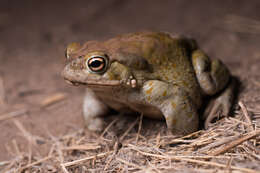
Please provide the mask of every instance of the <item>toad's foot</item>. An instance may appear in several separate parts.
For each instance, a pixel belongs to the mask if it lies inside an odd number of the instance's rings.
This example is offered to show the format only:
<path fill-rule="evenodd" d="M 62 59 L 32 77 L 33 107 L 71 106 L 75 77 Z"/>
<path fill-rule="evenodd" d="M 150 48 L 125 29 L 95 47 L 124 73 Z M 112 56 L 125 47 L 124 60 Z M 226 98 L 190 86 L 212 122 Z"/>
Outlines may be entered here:
<path fill-rule="evenodd" d="M 91 119 L 87 125 L 87 128 L 92 131 L 95 131 L 99 132 L 103 130 L 104 129 L 104 125 L 103 120 L 102 118 L 95 118 Z"/>
<path fill-rule="evenodd" d="M 101 116 L 105 115 L 109 110 L 109 108 L 103 103 L 99 100 L 95 94 L 91 89 L 87 89 L 86 92 L 83 102 L 83 115 L 85 120 L 85 124 L 88 129 L 92 131 L 102 131 L 104 128 L 104 124 L 103 120 Z"/>
<path fill-rule="evenodd" d="M 231 78 L 231 80 L 228 85 L 226 89 L 215 98 L 211 100 L 206 109 L 204 113 L 203 118 L 206 119 L 204 125 L 206 129 L 209 128 L 214 120 L 214 119 L 218 119 L 222 116 L 228 116 L 229 113 L 232 106 L 232 104 L 234 97 L 234 88 L 236 84 L 235 79 Z"/>

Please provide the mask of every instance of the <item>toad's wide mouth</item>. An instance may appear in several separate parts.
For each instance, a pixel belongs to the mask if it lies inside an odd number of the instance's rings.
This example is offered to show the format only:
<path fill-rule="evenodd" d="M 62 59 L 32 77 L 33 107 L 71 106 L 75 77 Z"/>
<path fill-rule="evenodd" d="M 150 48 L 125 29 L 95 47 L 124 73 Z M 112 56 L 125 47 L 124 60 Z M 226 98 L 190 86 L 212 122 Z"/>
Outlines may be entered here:
<path fill-rule="evenodd" d="M 69 80 L 65 78 L 64 78 L 66 82 L 70 84 L 75 86 L 84 85 L 92 87 L 105 86 L 119 86 L 121 84 L 120 81 L 115 80 L 111 80 L 107 81 L 104 80 L 100 81 L 102 80 L 96 81 L 91 81 L 81 82 Z"/>
<path fill-rule="evenodd" d="M 111 87 L 115 86 L 119 86 L 121 85 L 121 81 L 119 80 L 109 80 L 104 78 L 100 76 L 100 77 L 98 76 L 92 77 L 79 72 L 77 74 L 77 71 L 72 71 L 65 68 L 65 70 L 63 70 L 61 74 L 66 82 L 75 86 L 82 85 L 91 86 L 89 87 L 107 86 L 111 86 Z"/>

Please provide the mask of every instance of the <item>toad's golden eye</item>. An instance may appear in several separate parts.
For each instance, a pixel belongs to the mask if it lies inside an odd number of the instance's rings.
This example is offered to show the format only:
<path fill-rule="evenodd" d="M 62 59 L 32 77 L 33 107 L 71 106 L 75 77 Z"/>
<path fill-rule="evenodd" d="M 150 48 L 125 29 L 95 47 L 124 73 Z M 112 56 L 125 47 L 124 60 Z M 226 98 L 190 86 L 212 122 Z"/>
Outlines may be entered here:
<path fill-rule="evenodd" d="M 107 66 L 107 58 L 102 56 L 94 56 L 92 57 L 87 60 L 87 66 L 90 71 L 90 72 L 97 73 L 102 73 L 106 70 Z"/>

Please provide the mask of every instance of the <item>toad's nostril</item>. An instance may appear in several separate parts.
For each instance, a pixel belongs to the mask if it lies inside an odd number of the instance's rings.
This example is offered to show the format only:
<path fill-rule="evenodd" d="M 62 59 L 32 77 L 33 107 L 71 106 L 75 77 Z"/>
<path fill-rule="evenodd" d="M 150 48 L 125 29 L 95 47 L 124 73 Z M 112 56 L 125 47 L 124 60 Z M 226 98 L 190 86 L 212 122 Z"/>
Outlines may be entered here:
<path fill-rule="evenodd" d="M 68 80 L 69 79 L 65 79 L 66 82 L 71 85 L 76 86 L 80 85 L 80 83 Z"/>
<path fill-rule="evenodd" d="M 66 79 L 65 78 L 65 82 L 69 83 L 68 84 L 72 85 L 74 84 L 70 81 Z"/>
<path fill-rule="evenodd" d="M 71 83 L 75 86 L 79 86 L 81 84 L 77 82 L 73 82 Z"/>

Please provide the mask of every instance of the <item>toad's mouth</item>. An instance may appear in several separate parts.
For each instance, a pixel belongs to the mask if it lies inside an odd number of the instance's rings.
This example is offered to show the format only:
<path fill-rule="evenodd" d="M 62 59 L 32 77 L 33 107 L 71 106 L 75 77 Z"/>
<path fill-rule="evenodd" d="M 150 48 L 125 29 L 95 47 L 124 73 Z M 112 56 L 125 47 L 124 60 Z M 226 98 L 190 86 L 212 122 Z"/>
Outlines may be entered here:
<path fill-rule="evenodd" d="M 65 80 L 66 82 L 74 86 L 85 85 L 90 87 L 103 86 L 118 86 L 122 83 L 119 81 L 115 80 L 103 81 L 105 80 L 99 81 L 101 80 L 97 81 L 91 81 L 83 82 L 73 81 L 66 79 Z"/>
<path fill-rule="evenodd" d="M 123 83 L 119 80 L 112 80 L 106 79 L 102 77 L 96 76 L 95 77 L 89 76 L 79 72 L 65 69 L 61 74 L 66 82 L 74 86 L 84 85 L 85 86 L 94 88 L 97 87 L 112 87 L 121 86 L 122 84 Z"/>

